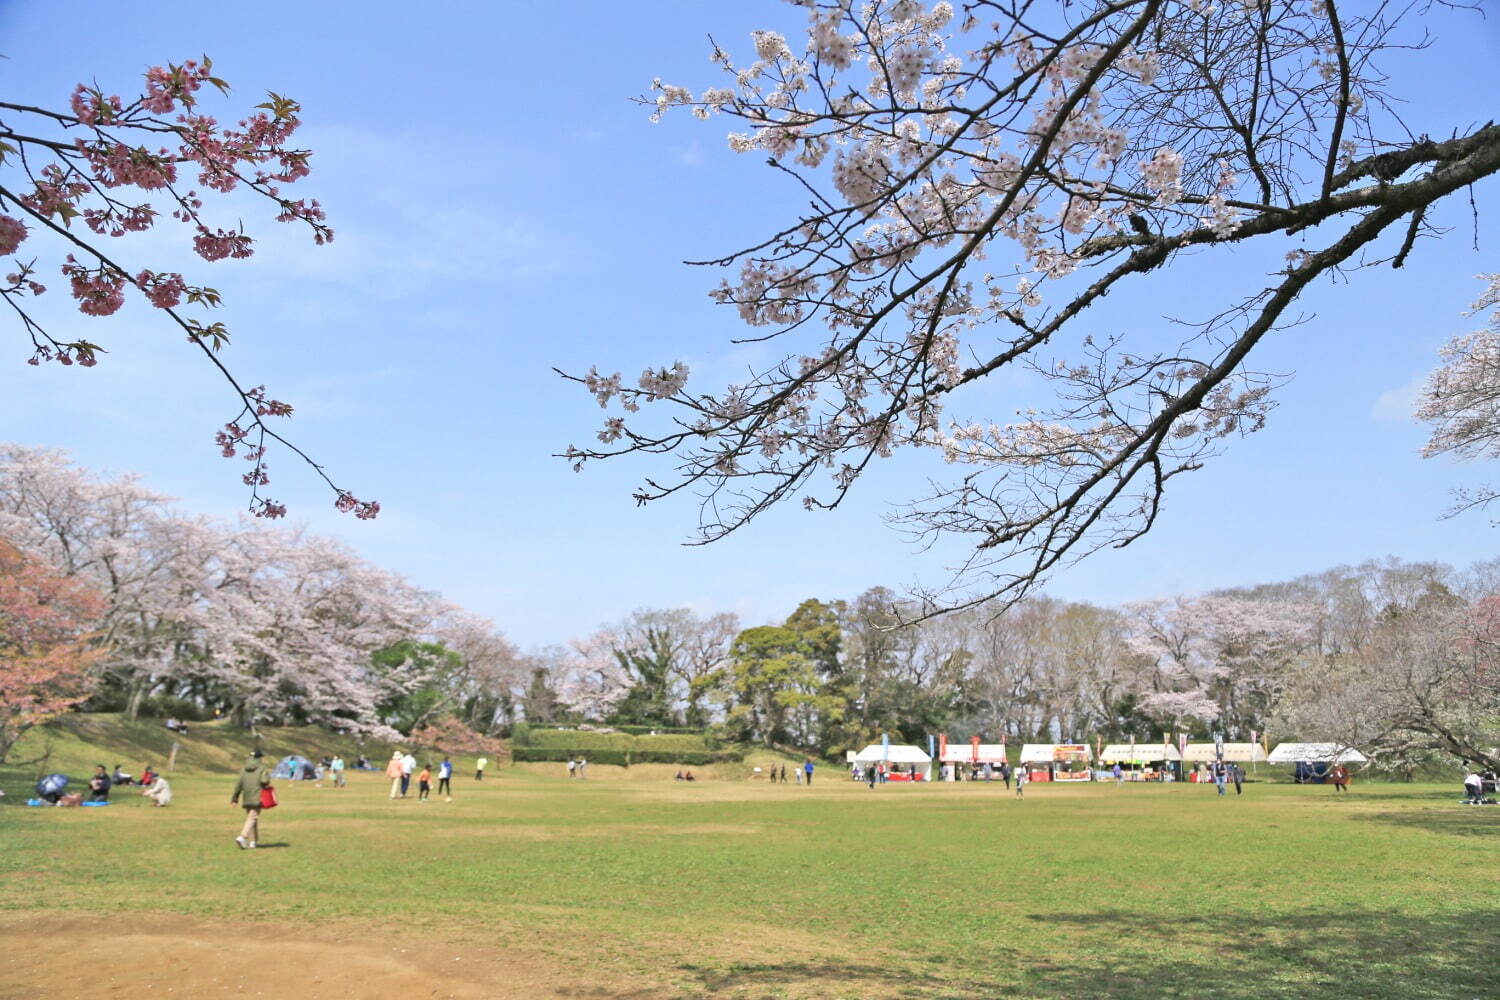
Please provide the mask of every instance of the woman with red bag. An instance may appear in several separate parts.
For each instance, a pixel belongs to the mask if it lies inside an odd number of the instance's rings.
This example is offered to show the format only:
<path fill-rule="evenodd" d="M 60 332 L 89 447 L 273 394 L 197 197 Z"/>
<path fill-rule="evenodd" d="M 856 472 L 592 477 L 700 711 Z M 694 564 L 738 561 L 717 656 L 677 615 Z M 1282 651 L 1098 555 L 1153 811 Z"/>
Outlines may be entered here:
<path fill-rule="evenodd" d="M 256 848 L 258 835 L 258 818 L 263 808 L 274 806 L 274 792 L 271 788 L 270 772 L 263 762 L 261 749 L 257 748 L 252 751 L 239 775 L 236 786 L 231 798 L 231 804 L 238 804 L 244 809 L 246 818 L 240 835 L 235 838 L 235 842 L 241 849 Z M 269 794 L 269 806 L 266 800 Z"/>

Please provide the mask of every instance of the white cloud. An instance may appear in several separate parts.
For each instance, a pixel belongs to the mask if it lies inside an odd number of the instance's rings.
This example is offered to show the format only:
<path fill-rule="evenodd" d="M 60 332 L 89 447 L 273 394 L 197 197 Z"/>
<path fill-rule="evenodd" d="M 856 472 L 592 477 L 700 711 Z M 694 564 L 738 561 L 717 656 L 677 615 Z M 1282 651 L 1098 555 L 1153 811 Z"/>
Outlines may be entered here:
<path fill-rule="evenodd" d="M 1375 423 L 1390 424 L 1410 423 L 1415 421 L 1414 413 L 1419 395 L 1427 375 L 1423 373 L 1415 376 L 1401 386 L 1384 391 L 1376 399 L 1370 411 L 1370 417 Z"/>

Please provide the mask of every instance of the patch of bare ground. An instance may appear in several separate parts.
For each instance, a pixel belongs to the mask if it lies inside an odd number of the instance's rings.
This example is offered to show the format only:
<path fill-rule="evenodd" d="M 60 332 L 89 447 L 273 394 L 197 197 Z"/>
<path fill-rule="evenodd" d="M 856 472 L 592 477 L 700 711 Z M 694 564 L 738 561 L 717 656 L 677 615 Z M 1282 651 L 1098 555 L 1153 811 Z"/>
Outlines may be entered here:
<path fill-rule="evenodd" d="M 456 933 L 445 935 L 371 923 L 321 922 L 314 926 L 214 920 L 168 914 L 136 914 L 125 918 L 55 912 L 0 915 L 0 940 L 6 942 L 0 964 L 0 997 L 4 1000 L 159 1000 L 164 997 L 324 1000 L 385 1000 L 392 997 L 503 1000 L 514 998 L 571 998 L 575 1000 L 651 1000 L 671 994 L 637 981 L 620 970 L 593 968 L 583 971 L 542 954 L 495 941 L 492 935 Z"/>

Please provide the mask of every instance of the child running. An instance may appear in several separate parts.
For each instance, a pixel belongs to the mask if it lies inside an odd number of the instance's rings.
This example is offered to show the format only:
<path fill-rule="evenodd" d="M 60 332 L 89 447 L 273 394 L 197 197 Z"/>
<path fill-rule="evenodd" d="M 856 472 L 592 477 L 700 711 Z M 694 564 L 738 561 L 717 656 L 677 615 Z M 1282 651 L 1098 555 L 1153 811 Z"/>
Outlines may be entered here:
<path fill-rule="evenodd" d="M 419 794 L 419 801 L 428 801 L 430 790 L 431 772 L 430 765 L 425 765 L 418 776 Z"/>

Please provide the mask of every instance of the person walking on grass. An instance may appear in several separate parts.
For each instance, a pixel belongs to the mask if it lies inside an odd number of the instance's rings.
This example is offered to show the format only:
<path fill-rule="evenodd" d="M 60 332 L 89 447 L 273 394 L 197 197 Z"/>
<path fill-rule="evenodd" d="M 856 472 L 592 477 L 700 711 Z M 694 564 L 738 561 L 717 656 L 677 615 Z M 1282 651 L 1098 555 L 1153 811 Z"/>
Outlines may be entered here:
<path fill-rule="evenodd" d="M 1343 764 L 1338 764 L 1332 770 L 1330 775 L 1337 792 L 1348 792 L 1349 773 L 1347 768 Z"/>
<path fill-rule="evenodd" d="M 452 802 L 451 787 L 451 781 L 453 766 L 450 759 L 445 756 L 439 766 L 438 777 L 438 793 L 446 796 L 446 801 Z"/>
<path fill-rule="evenodd" d="M 392 781 L 389 799 L 394 800 L 400 796 L 402 781 L 402 757 L 399 749 L 394 749 L 385 772 L 386 777 Z"/>
<path fill-rule="evenodd" d="M 419 792 L 418 801 L 423 802 L 428 801 L 431 787 L 431 774 L 430 765 L 425 765 L 418 776 L 418 784 Z"/>
<path fill-rule="evenodd" d="M 240 834 L 234 840 L 240 849 L 254 849 L 258 844 L 258 820 L 262 810 L 262 790 L 271 785 L 270 771 L 265 765 L 261 749 L 255 748 L 248 756 L 240 772 L 231 799 L 231 805 L 238 805 L 244 810 L 245 818 Z"/>
<path fill-rule="evenodd" d="M 401 758 L 401 768 L 402 774 L 400 786 L 401 797 L 406 797 L 408 793 L 412 776 L 416 769 L 416 757 L 408 750 Z"/>
<path fill-rule="evenodd" d="M 489 762 L 487 757 L 481 755 L 477 760 L 475 778 L 476 781 L 481 781 L 483 777 L 484 771 Z"/>
<path fill-rule="evenodd" d="M 805 781 L 806 786 L 810 786 L 812 782 L 814 769 L 814 765 L 810 758 L 805 761 L 802 769 L 804 773 Z"/>
<path fill-rule="evenodd" d="M 1018 768 L 1015 773 L 1015 791 L 1017 799 L 1024 799 L 1024 789 L 1028 779 L 1027 773 L 1024 768 Z"/>
<path fill-rule="evenodd" d="M 1215 762 L 1212 766 L 1212 771 L 1214 782 L 1217 788 L 1217 795 L 1224 796 L 1226 792 L 1226 766 L 1221 762 Z"/>
<path fill-rule="evenodd" d="M 1237 796 L 1242 794 L 1242 785 L 1244 778 L 1243 769 L 1236 763 L 1231 766 L 1231 776 Z"/>
<path fill-rule="evenodd" d="M 345 763 L 341 755 L 336 754 L 333 758 L 330 764 L 330 770 L 333 776 L 334 788 L 340 788 L 346 787 L 345 776 Z"/>

